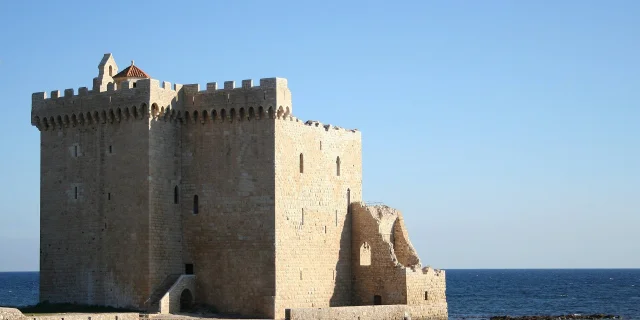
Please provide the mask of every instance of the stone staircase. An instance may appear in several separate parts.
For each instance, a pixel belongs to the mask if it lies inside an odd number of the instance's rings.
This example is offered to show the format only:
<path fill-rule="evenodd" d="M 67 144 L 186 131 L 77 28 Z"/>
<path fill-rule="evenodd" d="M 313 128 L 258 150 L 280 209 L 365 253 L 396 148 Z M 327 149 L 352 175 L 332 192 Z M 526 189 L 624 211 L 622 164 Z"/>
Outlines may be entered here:
<path fill-rule="evenodd" d="M 162 298 L 176 282 L 182 274 L 169 274 L 150 296 L 148 300 L 145 303 L 146 308 L 148 313 L 155 313 L 159 312 L 159 303 Z"/>

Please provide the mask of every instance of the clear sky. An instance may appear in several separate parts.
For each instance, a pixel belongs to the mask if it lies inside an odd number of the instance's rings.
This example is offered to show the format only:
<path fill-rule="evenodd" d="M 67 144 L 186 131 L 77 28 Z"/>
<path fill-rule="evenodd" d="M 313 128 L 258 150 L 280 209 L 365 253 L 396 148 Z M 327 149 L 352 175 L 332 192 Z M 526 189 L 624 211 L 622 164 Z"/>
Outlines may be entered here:
<path fill-rule="evenodd" d="M 103 53 L 112 52 L 121 69 L 132 61 L 154 78 L 182 84 L 277 77 L 288 78 L 296 116 L 363 131 L 363 193 L 366 201 L 384 202 L 403 211 L 411 237 L 424 263 L 441 268 L 541 268 L 640 267 L 640 6 L 640 1 L 541 1 L 199 1 L 82 1 L 0 1 L 0 84 L 2 109 L 0 173 L 0 270 L 38 270 L 39 234 L 39 131 L 30 125 L 31 92 L 91 86 Z"/>

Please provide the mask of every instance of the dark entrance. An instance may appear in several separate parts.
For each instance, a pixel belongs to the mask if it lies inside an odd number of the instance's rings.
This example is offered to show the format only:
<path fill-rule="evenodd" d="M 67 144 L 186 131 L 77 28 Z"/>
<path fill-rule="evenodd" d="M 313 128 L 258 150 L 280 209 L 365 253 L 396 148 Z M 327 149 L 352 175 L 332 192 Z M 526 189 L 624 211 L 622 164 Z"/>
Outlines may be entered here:
<path fill-rule="evenodd" d="M 374 305 L 380 305 L 382 304 L 382 300 L 380 295 L 374 295 Z"/>
<path fill-rule="evenodd" d="M 185 289 L 182 293 L 180 297 L 180 311 L 182 312 L 186 310 L 190 309 L 193 304 L 193 298 L 192 294 L 189 289 Z"/>
<path fill-rule="evenodd" d="M 194 274 L 194 268 L 193 264 L 185 264 L 185 274 L 190 275 Z"/>

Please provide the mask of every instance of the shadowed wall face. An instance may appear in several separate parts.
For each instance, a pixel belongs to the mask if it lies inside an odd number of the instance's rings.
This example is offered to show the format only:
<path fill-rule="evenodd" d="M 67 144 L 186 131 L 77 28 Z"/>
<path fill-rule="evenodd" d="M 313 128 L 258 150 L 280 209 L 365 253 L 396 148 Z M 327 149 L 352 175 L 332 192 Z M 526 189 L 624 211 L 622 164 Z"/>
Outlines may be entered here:
<path fill-rule="evenodd" d="M 148 152 L 149 141 L 148 118 L 117 117 L 125 112 L 114 107 L 105 96 L 73 96 L 54 100 L 41 101 L 40 119 L 48 119 L 46 129 L 41 130 L 41 214 L 40 297 L 41 301 L 107 305 L 122 307 L 141 307 L 149 293 L 149 209 L 148 176 L 149 169 Z M 111 99 L 115 104 L 143 110 L 149 93 L 133 92 L 120 99 Z"/>

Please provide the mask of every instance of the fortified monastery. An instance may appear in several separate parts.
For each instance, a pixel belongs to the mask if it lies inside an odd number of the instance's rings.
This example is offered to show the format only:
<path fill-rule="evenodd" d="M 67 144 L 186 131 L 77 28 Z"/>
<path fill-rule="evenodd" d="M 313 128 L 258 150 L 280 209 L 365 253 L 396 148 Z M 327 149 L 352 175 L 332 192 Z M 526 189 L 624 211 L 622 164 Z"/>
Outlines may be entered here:
<path fill-rule="evenodd" d="M 197 304 L 214 307 L 220 312 L 253 317 L 303 319 L 320 318 L 361 319 L 446 319 L 445 271 L 424 267 L 409 240 L 401 212 L 383 205 L 369 206 L 362 202 L 361 132 L 310 121 L 302 122 L 293 115 L 292 95 L 284 78 L 262 78 L 257 85 L 246 79 L 237 88 L 234 81 L 226 81 L 222 87 L 210 82 L 202 91 L 198 84 L 182 85 L 155 80 L 133 63 L 121 72 L 111 53 L 103 55 L 92 88 L 33 93 L 31 123 L 41 132 L 41 204 L 40 301 L 126 307 L 150 313 L 179 313 Z"/>

